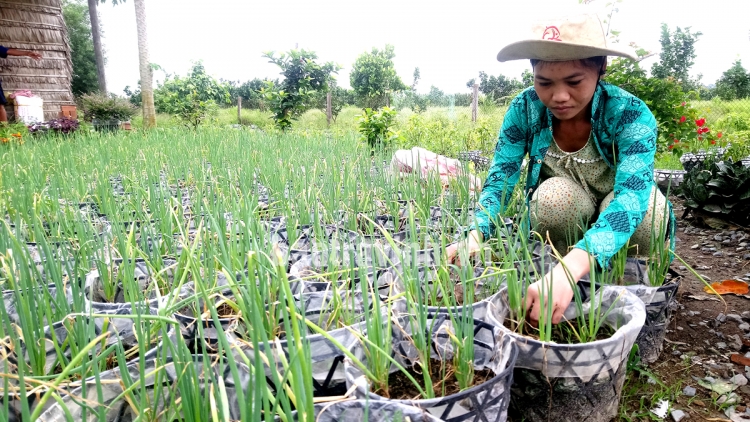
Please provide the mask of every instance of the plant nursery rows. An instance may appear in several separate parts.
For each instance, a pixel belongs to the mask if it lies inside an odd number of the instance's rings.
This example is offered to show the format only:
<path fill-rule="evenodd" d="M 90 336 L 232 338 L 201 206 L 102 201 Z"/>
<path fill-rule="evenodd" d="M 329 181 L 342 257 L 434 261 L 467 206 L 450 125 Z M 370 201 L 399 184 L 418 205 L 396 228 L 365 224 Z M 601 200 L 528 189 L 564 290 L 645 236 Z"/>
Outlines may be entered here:
<path fill-rule="evenodd" d="M 472 225 L 476 199 L 467 172 L 445 187 L 438 177 L 393 173 L 388 150 L 372 154 L 353 136 L 290 134 L 279 135 L 217 129 L 192 132 L 166 130 L 127 134 L 92 134 L 9 147 L 0 162 L 0 288 L 3 294 L 0 311 L 0 420 L 87 421 L 259 420 L 342 421 L 380 420 L 427 421 L 609 421 L 616 417 L 629 358 L 653 364 L 660 355 L 679 280 L 651 261 L 621 257 L 612 271 L 595 271 L 578 285 L 565 323 L 553 326 L 543 314 L 537 327 L 527 322 L 523 302 L 525 286 L 543 276 L 556 262 L 557 251 L 519 229 L 526 210 L 520 191 L 515 194 L 494 238 L 477 257 L 459 256 L 462 265 L 446 262 L 443 251 Z"/>

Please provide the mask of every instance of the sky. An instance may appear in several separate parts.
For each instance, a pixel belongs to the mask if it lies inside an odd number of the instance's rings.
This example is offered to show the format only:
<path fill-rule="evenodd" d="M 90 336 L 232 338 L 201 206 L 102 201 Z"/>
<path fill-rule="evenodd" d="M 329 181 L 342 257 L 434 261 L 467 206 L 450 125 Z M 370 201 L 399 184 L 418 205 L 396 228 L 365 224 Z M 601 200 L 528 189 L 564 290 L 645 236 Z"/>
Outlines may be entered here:
<path fill-rule="evenodd" d="M 546 15 L 569 15 L 595 12 L 605 19 L 608 0 L 594 0 L 582 6 L 578 0 L 498 0 L 494 1 L 392 0 L 365 1 L 343 0 L 146 0 L 150 61 L 172 74 L 187 74 L 193 61 L 202 60 L 207 72 L 217 78 L 244 81 L 259 77 L 277 78 L 279 69 L 261 56 L 266 51 L 284 52 L 297 46 L 317 53 L 321 61 L 333 61 L 342 66 L 337 78 L 341 86 L 348 87 L 351 66 L 360 54 L 391 43 L 395 48 L 394 65 L 405 84 L 411 85 L 414 68 L 419 66 L 421 74 L 418 91 L 427 92 L 432 84 L 447 93 L 469 92 L 465 83 L 482 71 L 519 78 L 524 69 L 531 69 L 528 60 L 498 63 L 495 56 L 502 46 L 521 38 L 531 23 Z M 620 31 L 620 49 L 633 42 L 650 51 L 659 52 L 660 25 L 665 22 L 670 28 L 689 27 L 703 34 L 695 46 L 697 56 L 691 74 L 703 74 L 702 83 L 713 84 L 739 57 L 750 70 L 750 0 L 619 0 L 610 28 Z M 125 86 L 135 86 L 139 80 L 137 41 L 134 6 L 132 0 L 116 6 L 109 2 L 99 6 L 107 59 L 106 72 L 109 91 L 120 94 Z M 659 55 L 641 63 L 648 70 Z M 163 79 L 164 72 L 155 72 L 155 79 Z"/>

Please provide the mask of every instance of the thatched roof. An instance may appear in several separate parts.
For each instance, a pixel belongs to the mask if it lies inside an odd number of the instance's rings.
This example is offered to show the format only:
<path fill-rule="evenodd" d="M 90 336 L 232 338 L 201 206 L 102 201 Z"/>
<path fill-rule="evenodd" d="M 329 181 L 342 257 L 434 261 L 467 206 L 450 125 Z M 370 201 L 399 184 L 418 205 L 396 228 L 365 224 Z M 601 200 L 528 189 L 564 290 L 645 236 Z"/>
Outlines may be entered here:
<path fill-rule="evenodd" d="M 61 0 L 0 0 L 0 45 L 10 48 L 33 50 L 42 53 L 43 59 L 39 61 L 24 57 L 10 57 L 0 60 L 0 77 L 6 94 L 22 89 L 29 89 L 44 99 L 45 118 L 49 119 L 57 117 L 61 105 L 74 104 L 71 88 L 72 66 L 68 36 L 62 13 Z"/>

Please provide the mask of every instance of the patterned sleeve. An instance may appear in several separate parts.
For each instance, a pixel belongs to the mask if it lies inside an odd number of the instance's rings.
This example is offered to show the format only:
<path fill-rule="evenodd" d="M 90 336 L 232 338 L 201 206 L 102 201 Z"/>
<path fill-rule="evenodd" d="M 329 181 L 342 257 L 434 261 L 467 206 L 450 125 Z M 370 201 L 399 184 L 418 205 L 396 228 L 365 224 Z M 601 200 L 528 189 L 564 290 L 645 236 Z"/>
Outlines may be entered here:
<path fill-rule="evenodd" d="M 611 113 L 616 115 L 613 135 L 615 148 L 616 175 L 614 189 L 614 199 L 575 247 L 587 251 L 594 256 L 601 268 L 609 268 L 611 257 L 624 246 L 633 234 L 647 212 L 653 184 L 654 157 L 656 149 L 657 131 L 657 124 L 653 115 L 644 103 L 635 97 L 622 97 L 614 99 L 607 107 Z"/>
<path fill-rule="evenodd" d="M 529 132 L 529 126 L 527 122 L 527 101 L 525 92 L 518 95 L 511 103 L 504 117 L 502 127 L 499 134 L 491 167 L 485 181 L 475 214 L 475 223 L 468 230 L 477 229 L 483 234 L 484 239 L 489 239 L 495 231 L 495 222 L 510 200 L 514 188 L 519 179 L 523 159 L 527 151 Z"/>

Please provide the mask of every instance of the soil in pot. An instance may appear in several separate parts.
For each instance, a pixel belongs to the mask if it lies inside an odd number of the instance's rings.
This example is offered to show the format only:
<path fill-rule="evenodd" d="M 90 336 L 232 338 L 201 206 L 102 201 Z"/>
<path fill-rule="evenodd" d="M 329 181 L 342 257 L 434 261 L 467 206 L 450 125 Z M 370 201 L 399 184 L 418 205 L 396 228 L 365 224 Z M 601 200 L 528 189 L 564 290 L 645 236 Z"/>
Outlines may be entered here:
<path fill-rule="evenodd" d="M 453 375 L 455 372 L 452 362 L 446 362 L 435 359 L 430 359 L 430 364 L 429 368 L 435 397 L 442 397 L 452 395 L 461 391 L 459 384 Z M 402 371 L 397 371 L 390 374 L 388 382 L 388 392 L 379 389 L 373 392 L 389 399 L 400 400 L 418 400 L 422 398 L 417 388 Z M 494 372 L 488 369 L 475 370 L 472 385 L 478 385 L 483 383 L 495 376 Z M 423 368 L 415 366 L 407 368 L 407 372 L 416 380 L 420 383 L 420 387 L 424 390 L 423 372 Z"/>
<path fill-rule="evenodd" d="M 551 331 L 551 342 L 558 344 L 579 344 L 572 327 L 568 324 L 577 324 L 577 321 L 563 321 L 558 324 L 554 325 Z M 538 341 L 540 341 L 539 332 L 538 328 L 534 327 L 528 321 L 523 324 L 523 331 L 522 336 Z M 615 330 L 606 325 L 602 325 L 597 332 L 595 339 L 590 341 L 596 341 L 608 339 L 614 334 Z M 504 327 L 512 331 L 517 331 L 518 323 L 507 317 L 503 323 Z"/>

